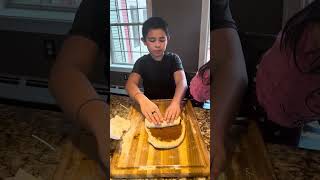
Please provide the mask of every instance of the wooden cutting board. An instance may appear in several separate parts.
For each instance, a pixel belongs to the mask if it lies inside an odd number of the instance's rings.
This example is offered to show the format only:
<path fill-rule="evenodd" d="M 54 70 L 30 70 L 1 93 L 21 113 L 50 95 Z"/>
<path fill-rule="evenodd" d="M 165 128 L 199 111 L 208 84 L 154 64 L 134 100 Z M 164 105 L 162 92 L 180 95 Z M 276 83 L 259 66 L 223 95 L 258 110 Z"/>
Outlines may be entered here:
<path fill-rule="evenodd" d="M 98 158 L 96 150 L 95 139 L 93 136 L 85 135 L 79 135 L 67 140 L 64 146 L 63 145 L 63 150 L 61 155 L 61 159 L 60 163 L 56 169 L 52 180 L 105 180 L 106 178 L 105 173 L 104 173 L 96 160 Z"/>
<path fill-rule="evenodd" d="M 181 115 L 182 120 L 186 122 L 186 132 L 184 140 L 178 147 L 167 150 L 163 150 L 155 149 L 147 140 L 147 134 L 144 125 L 144 117 L 138 109 L 137 107 L 131 107 L 128 119 L 131 120 L 131 125 L 130 129 L 123 137 L 122 141 L 115 152 L 111 162 L 111 177 L 116 178 L 128 178 L 163 177 L 193 177 L 198 176 L 202 177 L 209 176 L 210 169 L 209 158 L 209 153 L 205 146 L 201 136 L 199 126 L 198 126 L 191 102 L 188 101 L 184 106 Z M 159 100 L 154 101 L 159 107 L 163 114 L 170 101 L 166 100 Z"/>
<path fill-rule="evenodd" d="M 225 173 L 218 180 L 276 180 L 276 177 L 273 171 L 272 165 L 267 153 L 261 134 L 254 120 L 251 120 L 247 128 L 240 130 L 236 127 L 233 127 L 233 132 L 235 132 L 232 136 L 234 147 L 232 154 L 232 158 L 231 163 L 228 164 Z"/>

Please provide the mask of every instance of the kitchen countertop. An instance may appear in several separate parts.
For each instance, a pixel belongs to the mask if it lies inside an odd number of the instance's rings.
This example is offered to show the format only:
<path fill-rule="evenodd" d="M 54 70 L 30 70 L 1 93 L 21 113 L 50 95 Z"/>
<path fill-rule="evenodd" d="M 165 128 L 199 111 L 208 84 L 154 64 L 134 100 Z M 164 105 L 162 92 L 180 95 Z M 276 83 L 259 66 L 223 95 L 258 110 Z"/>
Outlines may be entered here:
<path fill-rule="evenodd" d="M 10 105 L 0 104 L 0 180 L 9 177 L 14 176 L 20 167 L 27 172 L 35 176 L 41 176 L 43 180 L 50 179 L 59 163 L 63 145 L 70 133 L 69 130 L 75 127 L 71 123 L 65 120 L 62 113 L 53 111 L 36 109 L 25 107 L 21 107 Z M 266 144 L 268 155 L 272 163 L 275 173 L 279 180 L 320 180 L 320 152 L 316 151 L 306 150 L 282 145 Z M 122 105 L 129 107 L 130 101 L 128 97 L 122 96 L 117 96 L 111 95 L 111 109 L 110 116 L 117 114 L 124 117 L 128 114 L 125 108 L 112 108 L 117 106 L 116 102 L 121 102 Z M 207 119 L 209 112 L 204 112 L 199 108 L 195 108 L 195 112 L 200 124 L 202 134 L 208 145 L 210 132 L 209 125 L 209 119 Z M 35 135 L 46 141 L 54 147 L 55 147 L 55 152 L 33 137 L 31 135 Z M 111 141 L 114 145 L 117 142 Z"/>
<path fill-rule="evenodd" d="M 267 151 L 273 167 L 276 177 L 280 180 L 320 180 L 320 151 L 315 151 L 297 148 L 295 147 L 289 147 L 284 145 L 270 144 L 266 144 Z"/>
<path fill-rule="evenodd" d="M 36 177 L 41 176 L 41 178 L 45 180 L 50 178 L 54 173 L 55 168 L 58 166 L 60 154 L 62 150 L 63 141 L 67 136 L 68 129 L 71 125 L 62 120 L 62 113 L 44 110 L 20 107 L 9 105 L 0 104 L 0 179 L 14 176 L 20 167 L 21 168 Z M 56 151 L 52 150 L 31 135 L 34 135 L 44 140 L 53 146 Z"/>

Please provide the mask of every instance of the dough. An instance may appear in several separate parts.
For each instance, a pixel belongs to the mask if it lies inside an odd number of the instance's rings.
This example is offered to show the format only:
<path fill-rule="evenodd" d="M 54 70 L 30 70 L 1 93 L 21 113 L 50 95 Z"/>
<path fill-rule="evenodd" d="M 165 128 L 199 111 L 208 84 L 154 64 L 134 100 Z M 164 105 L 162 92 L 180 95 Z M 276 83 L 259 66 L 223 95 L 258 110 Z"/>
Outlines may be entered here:
<path fill-rule="evenodd" d="M 110 137 L 111 139 L 120 140 L 124 132 L 128 131 L 130 127 L 130 121 L 121 117 L 117 115 L 115 117 L 110 120 Z"/>
<path fill-rule="evenodd" d="M 160 138 L 160 139 L 154 136 L 153 136 L 151 131 L 156 129 L 150 128 L 148 128 L 146 122 L 145 124 L 145 128 L 148 135 L 148 142 L 156 148 L 163 149 L 169 149 L 174 148 L 180 145 L 182 142 L 185 136 L 185 122 L 179 118 L 179 121 L 181 121 L 181 123 L 177 125 L 168 127 L 158 128 L 157 131 L 163 131 L 163 134 L 167 135 L 169 128 L 172 128 L 169 130 L 179 130 L 180 128 L 180 136 L 178 133 L 178 136 L 171 140 L 165 140 Z"/>
<path fill-rule="evenodd" d="M 153 123 L 149 122 L 149 120 L 147 119 L 145 119 L 145 123 L 146 127 L 151 128 L 160 128 L 174 126 L 180 124 L 181 118 L 179 115 L 178 118 L 173 121 L 172 123 L 168 123 L 167 121 L 163 121 L 160 125 L 157 125 Z"/>

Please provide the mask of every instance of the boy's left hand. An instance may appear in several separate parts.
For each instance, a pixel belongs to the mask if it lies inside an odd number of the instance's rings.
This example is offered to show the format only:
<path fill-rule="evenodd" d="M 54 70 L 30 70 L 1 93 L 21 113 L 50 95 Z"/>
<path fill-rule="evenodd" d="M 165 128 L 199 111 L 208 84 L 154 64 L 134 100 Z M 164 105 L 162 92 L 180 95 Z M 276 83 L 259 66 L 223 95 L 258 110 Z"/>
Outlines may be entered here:
<path fill-rule="evenodd" d="M 166 110 L 164 120 L 169 122 L 170 123 L 171 123 L 179 116 L 181 111 L 180 104 L 179 102 L 172 101 L 171 103 Z"/>

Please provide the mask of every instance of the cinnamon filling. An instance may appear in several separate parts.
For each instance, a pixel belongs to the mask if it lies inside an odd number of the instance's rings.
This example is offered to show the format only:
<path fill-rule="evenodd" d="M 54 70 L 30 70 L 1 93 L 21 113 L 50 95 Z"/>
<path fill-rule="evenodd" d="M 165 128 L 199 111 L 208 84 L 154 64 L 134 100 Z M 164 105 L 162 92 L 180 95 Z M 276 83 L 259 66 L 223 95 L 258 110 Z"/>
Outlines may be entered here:
<path fill-rule="evenodd" d="M 178 139 L 180 136 L 182 132 L 182 128 L 181 124 L 178 125 L 169 127 L 161 128 L 150 128 L 151 135 L 158 139 L 162 141 L 166 141 L 167 142 Z"/>

